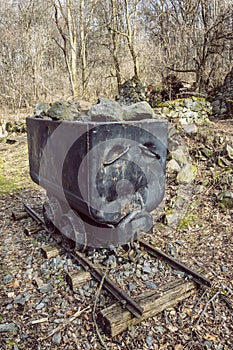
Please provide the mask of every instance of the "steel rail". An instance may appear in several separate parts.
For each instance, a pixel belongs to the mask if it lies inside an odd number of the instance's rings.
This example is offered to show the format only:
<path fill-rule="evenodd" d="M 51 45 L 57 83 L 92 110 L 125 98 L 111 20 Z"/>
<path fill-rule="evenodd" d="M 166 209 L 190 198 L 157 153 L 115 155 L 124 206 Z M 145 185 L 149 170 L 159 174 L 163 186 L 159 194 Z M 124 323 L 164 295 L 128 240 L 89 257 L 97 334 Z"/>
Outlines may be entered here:
<path fill-rule="evenodd" d="M 211 287 L 211 281 L 207 278 L 195 271 L 188 267 L 182 263 L 176 260 L 170 256 L 164 253 L 160 250 L 149 244 L 143 240 L 138 240 L 140 246 L 144 248 L 151 256 L 156 257 L 166 262 L 170 265 L 174 267 L 174 268 L 183 272 L 191 276 L 196 283 L 210 287 Z"/>
<path fill-rule="evenodd" d="M 103 287 L 107 290 L 127 309 L 136 317 L 139 318 L 142 316 L 143 309 L 131 298 L 129 297 L 127 293 L 122 290 L 110 279 L 106 276 L 87 259 L 81 253 L 77 251 L 73 251 L 70 249 L 66 249 L 70 253 L 72 257 L 80 263 L 84 268 L 84 269 L 88 269 L 92 276 L 99 282 L 103 281 Z M 50 233 L 47 228 L 42 217 L 37 213 L 28 205 L 25 203 L 23 203 L 25 209 L 28 214 L 36 221 L 38 225 L 42 226 L 48 233 Z"/>
<path fill-rule="evenodd" d="M 25 210 L 37 223 L 37 224 L 41 226 L 47 231 L 47 228 L 42 217 L 37 213 L 28 205 L 24 202 L 23 201 L 23 205 Z"/>
<path fill-rule="evenodd" d="M 98 269 L 87 259 L 79 252 L 77 251 L 74 252 L 70 251 L 71 256 L 77 260 L 84 268 L 85 270 L 87 267 L 89 271 L 94 278 L 99 282 L 103 281 L 103 285 L 105 288 L 107 290 L 122 304 L 124 308 L 128 309 L 135 317 L 139 318 L 142 316 L 143 310 L 133 299 L 129 297 L 127 293 L 122 290 L 110 279 Z"/>

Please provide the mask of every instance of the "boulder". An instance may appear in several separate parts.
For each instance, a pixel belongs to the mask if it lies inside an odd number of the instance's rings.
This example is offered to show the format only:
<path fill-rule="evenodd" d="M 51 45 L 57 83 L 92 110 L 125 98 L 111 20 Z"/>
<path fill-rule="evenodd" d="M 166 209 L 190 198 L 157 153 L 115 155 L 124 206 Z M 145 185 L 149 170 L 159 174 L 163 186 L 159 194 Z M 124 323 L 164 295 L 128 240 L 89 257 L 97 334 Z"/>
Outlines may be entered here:
<path fill-rule="evenodd" d="M 99 98 L 99 99 L 98 103 L 92 106 L 88 112 L 88 114 L 89 118 L 93 121 L 122 121 L 124 118 L 124 111 L 120 105 L 116 101 L 106 98 Z"/>
<path fill-rule="evenodd" d="M 19 329 L 18 325 L 14 323 L 3 323 L 1 324 L 0 325 L 0 333 L 5 333 L 3 332 L 10 333 L 14 333 L 18 331 Z"/>
<path fill-rule="evenodd" d="M 194 124 L 187 124 L 182 126 L 184 131 L 188 134 L 192 134 L 197 133 L 198 129 L 196 125 Z"/>
<path fill-rule="evenodd" d="M 49 109 L 51 107 L 49 103 L 43 102 L 38 102 L 35 107 L 34 114 L 35 116 L 40 117 L 46 116 Z"/>
<path fill-rule="evenodd" d="M 80 114 L 78 110 L 78 106 L 73 102 L 62 101 L 63 100 L 54 102 L 48 110 L 46 114 L 49 117 L 54 120 L 75 120 L 79 119 Z"/>
<path fill-rule="evenodd" d="M 154 117 L 155 115 L 153 110 L 149 104 L 145 101 L 143 101 L 127 106 L 123 106 L 124 114 L 124 120 L 133 120 L 150 119 Z"/>
<path fill-rule="evenodd" d="M 233 192 L 228 191 L 224 191 L 219 194 L 217 199 L 220 206 L 227 209 L 233 209 Z"/>
<path fill-rule="evenodd" d="M 196 124 L 201 125 L 209 122 L 208 118 L 212 112 L 212 107 L 210 102 L 203 98 L 197 97 L 192 96 L 191 98 L 179 99 L 171 101 L 167 101 L 163 103 L 161 103 L 159 108 L 156 109 L 165 117 L 169 118 L 169 120 L 178 122 L 182 125 L 191 124 Z"/>
<path fill-rule="evenodd" d="M 89 111 L 91 109 L 92 105 L 90 102 L 84 100 L 80 100 L 78 101 L 77 102 L 77 106 L 79 111 L 83 113 L 85 113 Z"/>
<path fill-rule="evenodd" d="M 182 167 L 177 176 L 177 182 L 183 184 L 190 184 L 195 179 L 197 171 L 196 167 L 190 163 L 186 163 L 184 167 Z"/>
<path fill-rule="evenodd" d="M 168 226 L 175 229 L 177 228 L 179 224 L 183 217 L 183 213 L 181 213 L 177 210 L 175 210 L 166 215 L 166 221 Z"/>
<path fill-rule="evenodd" d="M 93 121 L 121 121 L 126 120 L 124 121 L 133 120 L 150 119 L 154 117 L 154 112 L 148 103 L 144 101 L 129 105 L 121 105 L 117 102 L 113 100 L 106 98 L 100 98 L 98 103 L 92 106 L 88 113 L 89 118 Z"/>
<path fill-rule="evenodd" d="M 172 159 L 168 161 L 167 164 L 167 171 L 168 173 L 173 172 L 179 172 L 181 168 L 177 161 L 174 159 Z"/>
<path fill-rule="evenodd" d="M 182 165 L 187 163 L 188 161 L 187 155 L 187 151 L 185 149 L 183 145 L 182 145 L 178 147 L 174 150 L 170 151 L 170 152 L 172 159 L 173 159 L 178 162 L 178 164 Z"/>

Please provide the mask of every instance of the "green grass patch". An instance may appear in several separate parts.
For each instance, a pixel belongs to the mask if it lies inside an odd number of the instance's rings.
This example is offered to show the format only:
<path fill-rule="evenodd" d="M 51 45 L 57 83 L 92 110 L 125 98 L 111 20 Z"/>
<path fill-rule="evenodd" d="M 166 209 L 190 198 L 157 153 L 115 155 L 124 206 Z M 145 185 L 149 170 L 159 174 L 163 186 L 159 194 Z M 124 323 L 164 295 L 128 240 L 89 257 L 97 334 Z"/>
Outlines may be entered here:
<path fill-rule="evenodd" d="M 17 190 L 21 188 L 21 185 L 17 184 L 18 180 L 18 178 L 12 179 L 7 179 L 5 173 L 4 161 L 2 160 L 0 160 L 0 195 L 3 194 L 10 193 Z"/>
<path fill-rule="evenodd" d="M 18 142 L 15 144 L 0 144 L 1 148 L 0 149 L 1 156 L 0 163 L 0 195 L 13 193 L 22 189 L 27 188 L 32 186 L 32 181 L 29 175 L 28 156 L 27 143 Z"/>

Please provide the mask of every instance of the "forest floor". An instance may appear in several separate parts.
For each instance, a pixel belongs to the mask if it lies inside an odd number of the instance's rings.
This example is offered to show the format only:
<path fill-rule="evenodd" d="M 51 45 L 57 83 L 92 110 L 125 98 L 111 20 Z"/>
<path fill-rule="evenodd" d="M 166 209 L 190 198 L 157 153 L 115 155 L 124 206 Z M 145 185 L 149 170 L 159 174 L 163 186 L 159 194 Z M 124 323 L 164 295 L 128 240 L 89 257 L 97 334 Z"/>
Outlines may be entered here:
<path fill-rule="evenodd" d="M 233 144 L 233 120 L 216 121 L 207 126 L 199 126 L 196 134 L 182 136 L 189 150 L 193 163 L 198 169 L 187 214 L 177 229 L 170 228 L 162 221 L 155 223 L 152 239 L 159 248 L 171 253 L 178 259 L 194 269 L 200 266 L 211 273 L 212 288 L 198 288 L 195 293 L 172 308 L 166 310 L 113 338 L 106 336 L 93 320 L 93 308 L 96 301 L 96 283 L 74 293 L 68 287 L 64 277 L 65 267 L 73 264 L 69 257 L 47 261 L 41 256 L 40 248 L 46 241 L 46 235 L 42 232 L 29 237 L 24 234 L 24 228 L 31 224 L 31 219 L 25 218 L 19 221 L 12 221 L 11 212 L 22 210 L 22 200 L 36 207 L 40 206 L 45 196 L 44 191 L 30 181 L 28 169 L 27 147 L 26 136 L 8 136 L 8 141 L 4 140 L 0 142 L 0 191 L 1 201 L 0 224 L 0 334 L 0 348 L 4 350 L 55 349 L 121 349 L 125 350 L 156 349 L 180 350 L 185 349 L 204 349 L 227 350 L 233 349 L 233 236 L 233 210 L 218 202 L 218 197 L 224 191 L 232 191 L 233 181 L 233 162 L 227 151 Z M 97 301 L 97 310 L 104 307 L 105 302 L 115 302 L 102 290 L 103 298 Z M 159 281 L 154 283 L 166 283 L 167 272 L 159 272 Z M 69 321 L 71 316 L 80 309 L 86 311 L 73 321 Z M 44 290 L 40 289 L 34 282 L 39 279 L 45 285 Z M 176 184 L 167 184 L 168 189 Z M 143 283 L 138 276 L 138 284 Z"/>

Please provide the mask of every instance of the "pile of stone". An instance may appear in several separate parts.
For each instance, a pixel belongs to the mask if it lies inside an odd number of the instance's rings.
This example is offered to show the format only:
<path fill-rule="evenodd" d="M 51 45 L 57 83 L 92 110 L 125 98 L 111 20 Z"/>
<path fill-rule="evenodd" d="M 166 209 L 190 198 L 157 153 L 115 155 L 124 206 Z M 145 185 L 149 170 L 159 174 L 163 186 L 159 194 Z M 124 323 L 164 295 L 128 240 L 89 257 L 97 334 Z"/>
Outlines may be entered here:
<path fill-rule="evenodd" d="M 187 148 L 180 134 L 176 128 L 171 123 L 169 127 L 168 140 L 168 148 L 167 167 L 166 165 L 167 172 L 167 176 L 168 182 L 173 183 L 176 187 L 176 192 L 170 195 L 167 191 L 166 206 L 166 212 L 165 216 L 167 225 L 172 228 L 176 229 L 186 214 L 189 206 L 193 191 L 194 182 L 196 177 L 197 171 L 196 167 L 192 164 L 192 160 Z"/>
<path fill-rule="evenodd" d="M 200 125 L 204 124 L 209 121 L 209 117 L 212 113 L 212 107 L 210 102 L 203 98 L 197 97 L 192 96 L 191 98 L 179 99 L 162 103 L 157 109 L 157 112 L 161 113 L 163 117 L 167 117 L 171 121 L 178 121 L 181 125 L 194 124 Z"/>
<path fill-rule="evenodd" d="M 26 132 L 26 125 L 25 121 L 17 121 L 13 120 L 11 121 L 4 120 L 0 121 L 0 138 L 5 138 L 10 134 L 21 134 Z"/>
<path fill-rule="evenodd" d="M 36 105 L 34 117 L 56 120 L 85 121 L 107 122 L 116 121 L 123 121 L 134 120 L 149 119 L 155 117 L 154 111 L 146 101 L 139 102 L 129 105 L 122 105 L 115 101 L 107 98 L 99 98 L 98 103 L 94 105 L 86 104 L 85 109 L 77 102 L 57 101 L 52 104 L 45 103 L 41 102 Z"/>
<path fill-rule="evenodd" d="M 86 112 L 88 111 L 91 106 L 91 104 L 87 102 L 80 101 L 80 102 L 67 101 L 61 100 L 59 100 L 52 103 L 42 102 L 38 102 L 35 107 L 34 116 L 39 118 L 57 120 L 81 120 L 86 116 Z"/>
<path fill-rule="evenodd" d="M 142 83 L 137 77 L 133 77 L 133 78 L 126 81 L 121 85 L 119 90 L 119 94 L 116 98 L 116 99 L 120 104 L 124 104 L 128 105 L 142 101 L 146 101 L 146 91 L 145 87 Z"/>
<path fill-rule="evenodd" d="M 215 116 L 219 116 L 227 118 L 232 118 L 233 116 L 233 66 L 231 70 L 228 74 L 225 79 L 223 84 L 220 88 L 213 100 L 212 104 L 213 108 L 213 113 Z"/>
<path fill-rule="evenodd" d="M 152 108 L 157 108 L 160 103 L 161 103 L 162 99 L 161 92 L 161 88 L 158 86 L 152 85 L 148 85 L 146 89 L 146 99 L 148 103 L 149 103 Z"/>

